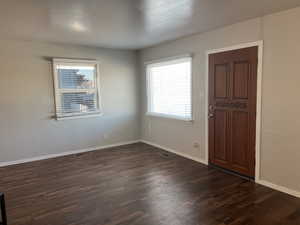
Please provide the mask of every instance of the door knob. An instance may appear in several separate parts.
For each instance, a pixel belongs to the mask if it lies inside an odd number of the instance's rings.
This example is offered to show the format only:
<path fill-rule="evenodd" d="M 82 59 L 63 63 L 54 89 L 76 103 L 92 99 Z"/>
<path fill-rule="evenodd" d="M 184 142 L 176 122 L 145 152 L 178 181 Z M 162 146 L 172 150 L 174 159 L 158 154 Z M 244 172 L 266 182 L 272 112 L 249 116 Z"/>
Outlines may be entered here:
<path fill-rule="evenodd" d="M 214 116 L 214 106 L 213 105 L 209 105 L 209 112 L 208 116 L 209 118 L 213 118 Z"/>

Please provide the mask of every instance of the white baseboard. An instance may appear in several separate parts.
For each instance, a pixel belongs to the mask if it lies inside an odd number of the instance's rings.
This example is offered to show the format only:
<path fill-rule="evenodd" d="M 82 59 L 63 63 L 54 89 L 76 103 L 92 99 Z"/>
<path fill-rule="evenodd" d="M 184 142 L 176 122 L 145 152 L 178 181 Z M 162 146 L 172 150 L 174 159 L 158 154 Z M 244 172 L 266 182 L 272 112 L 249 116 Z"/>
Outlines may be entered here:
<path fill-rule="evenodd" d="M 155 147 L 160 148 L 164 150 L 175 154 L 181 156 L 185 158 L 187 158 L 200 163 L 207 165 L 207 162 L 203 159 L 198 158 L 187 155 L 188 154 L 181 153 L 173 149 L 159 145 L 152 142 L 147 141 L 143 140 L 139 141 L 142 142 L 146 144 L 148 144 Z"/>
<path fill-rule="evenodd" d="M 292 190 L 286 187 L 281 186 L 270 182 L 269 181 L 261 180 L 257 180 L 256 183 L 257 183 L 270 188 L 276 190 L 290 195 L 296 197 L 300 198 L 300 192 L 298 191 Z"/>
<path fill-rule="evenodd" d="M 278 185 L 275 184 L 264 180 L 259 179 L 255 181 L 257 183 L 264 186 L 268 187 L 277 191 L 278 191 L 300 198 L 300 192 L 298 191 L 292 190 L 288 188 Z M 203 164 L 208 165 L 208 163 L 203 159 L 196 158 L 179 152 L 175 150 L 159 145 L 148 141 L 142 140 L 139 142 L 142 142 L 153 146 L 173 153 L 178 155 L 192 160 Z"/>
<path fill-rule="evenodd" d="M 70 155 L 72 155 L 82 153 L 99 150 L 103 150 L 108 148 L 121 146 L 124 145 L 132 144 L 137 143 L 142 141 L 139 140 L 133 140 L 135 141 L 123 142 L 122 142 L 114 144 L 102 146 L 98 146 L 84 149 L 71 151 L 54 154 L 50 154 L 36 157 L 23 159 L 14 161 L 4 162 L 0 162 L 0 167 L 3 167 L 13 165 L 26 163 L 30 162 L 37 161 L 54 158 Z"/>

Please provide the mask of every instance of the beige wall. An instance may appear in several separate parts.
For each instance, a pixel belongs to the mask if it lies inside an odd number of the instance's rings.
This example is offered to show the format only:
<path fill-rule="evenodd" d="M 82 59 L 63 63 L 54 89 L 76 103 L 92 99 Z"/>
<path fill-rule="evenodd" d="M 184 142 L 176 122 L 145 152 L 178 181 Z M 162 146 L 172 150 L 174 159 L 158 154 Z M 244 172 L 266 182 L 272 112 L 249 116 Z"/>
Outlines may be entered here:
<path fill-rule="evenodd" d="M 206 63 L 205 54 L 207 50 L 216 49 L 253 41 L 264 40 L 265 46 L 263 68 L 262 116 L 261 167 L 261 179 L 294 190 L 300 191 L 300 175 L 296 172 L 300 170 L 300 138 L 296 138 L 300 132 L 300 121 L 299 117 L 300 109 L 297 99 L 300 94 L 300 79 L 298 67 L 300 56 L 300 47 L 299 43 L 300 37 L 300 8 L 291 10 L 251 20 L 206 33 L 192 36 L 143 50 L 139 52 L 141 64 L 143 92 L 142 101 L 142 139 L 172 149 L 178 152 L 201 160 L 205 160 L 205 122 L 206 118 L 205 111 L 205 79 Z M 143 64 L 146 61 L 183 54 L 184 53 L 194 53 L 193 68 L 193 102 L 195 122 L 191 123 L 169 119 L 144 116 L 146 109 L 145 74 Z M 192 147 L 195 142 L 200 144 L 199 148 Z"/>
<path fill-rule="evenodd" d="M 300 92 L 300 73 L 299 69 L 300 61 L 300 8 L 299 8 L 264 17 L 264 28 L 263 32 L 265 43 L 264 62 L 262 106 L 262 150 L 261 154 L 262 162 L 262 177 L 268 181 L 300 191 L 300 137 L 300 104 L 299 100 Z"/>
<path fill-rule="evenodd" d="M 246 22 L 237 24 L 211 32 L 199 35 L 189 37 L 144 50 L 140 52 L 141 60 L 143 62 L 166 57 L 174 56 L 186 53 L 194 53 L 192 71 L 193 69 L 193 112 L 194 122 L 192 123 L 183 121 L 145 116 L 143 117 L 142 130 L 142 138 L 146 140 L 172 149 L 195 158 L 205 160 L 205 154 L 205 94 L 206 50 L 215 49 L 247 42 L 252 42 L 261 39 L 260 19 L 255 19 Z M 146 99 L 145 92 L 143 92 L 143 108 L 142 113 L 146 112 Z M 146 89 L 145 82 L 145 74 L 143 71 L 143 80 L 144 90 Z M 200 144 L 200 148 L 194 148 L 193 145 L 195 142 Z"/>
<path fill-rule="evenodd" d="M 138 86 L 138 75 L 136 71 L 136 53 L 132 51 L 122 51 L 64 45 L 46 44 L 35 42 L 0 40 L 0 141 L 0 163 L 52 154 L 98 146 L 107 145 L 139 139 Z M 96 59 L 100 61 L 101 96 L 104 113 L 103 117 L 57 121 L 51 118 L 54 114 L 53 83 L 51 69 L 51 57 L 81 58 Z"/>

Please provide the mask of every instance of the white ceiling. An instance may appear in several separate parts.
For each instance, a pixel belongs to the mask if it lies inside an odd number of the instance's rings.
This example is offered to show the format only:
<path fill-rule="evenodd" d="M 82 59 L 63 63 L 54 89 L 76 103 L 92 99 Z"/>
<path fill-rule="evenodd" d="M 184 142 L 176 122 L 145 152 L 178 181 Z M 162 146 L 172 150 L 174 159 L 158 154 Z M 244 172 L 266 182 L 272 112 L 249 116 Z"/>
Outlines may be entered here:
<path fill-rule="evenodd" d="M 192 34 L 207 31 L 215 28 L 278 11 L 300 6 L 300 0 L 1 0 L 0 9 L 0 37 L 17 38 L 84 45 L 128 49 L 138 49 L 150 46 L 166 41 Z"/>

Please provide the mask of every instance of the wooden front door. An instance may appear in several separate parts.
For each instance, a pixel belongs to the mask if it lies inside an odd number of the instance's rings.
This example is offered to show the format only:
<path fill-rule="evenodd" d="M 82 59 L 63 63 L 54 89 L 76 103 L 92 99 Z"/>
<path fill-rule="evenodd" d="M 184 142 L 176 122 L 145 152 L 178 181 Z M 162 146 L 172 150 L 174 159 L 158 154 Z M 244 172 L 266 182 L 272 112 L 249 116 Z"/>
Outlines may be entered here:
<path fill-rule="evenodd" d="M 251 47 L 242 49 L 218 53 L 209 55 L 209 163 L 232 171 L 246 176 L 255 177 L 255 144 L 256 122 L 256 107 L 257 85 L 257 75 L 258 47 Z"/>

